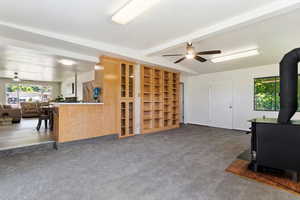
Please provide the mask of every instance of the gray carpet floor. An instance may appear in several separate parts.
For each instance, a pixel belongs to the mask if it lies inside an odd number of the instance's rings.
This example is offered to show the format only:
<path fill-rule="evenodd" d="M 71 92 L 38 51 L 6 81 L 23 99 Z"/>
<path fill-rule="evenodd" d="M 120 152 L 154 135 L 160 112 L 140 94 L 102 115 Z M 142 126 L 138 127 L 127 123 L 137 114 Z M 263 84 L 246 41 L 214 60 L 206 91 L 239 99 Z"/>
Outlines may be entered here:
<path fill-rule="evenodd" d="M 227 166 L 242 152 L 249 148 L 250 137 L 242 132 L 229 130 L 189 125 L 179 129 L 153 134 L 136 136 L 131 138 L 119 140 L 111 138 L 103 138 L 64 145 L 57 150 L 41 150 L 29 153 L 17 154 L 12 156 L 0 158 L 0 200 L 6 200 L 130 200 L 237 200 L 295 200 L 300 198 L 296 196 L 269 186 L 239 177 L 224 171 Z"/>

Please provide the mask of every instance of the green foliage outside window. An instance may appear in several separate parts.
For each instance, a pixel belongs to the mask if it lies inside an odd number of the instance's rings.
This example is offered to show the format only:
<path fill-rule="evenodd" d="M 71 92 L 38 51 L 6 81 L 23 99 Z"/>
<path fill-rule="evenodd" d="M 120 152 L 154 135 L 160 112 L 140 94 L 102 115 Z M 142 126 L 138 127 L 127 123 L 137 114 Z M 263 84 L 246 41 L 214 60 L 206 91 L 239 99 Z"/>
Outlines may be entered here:
<path fill-rule="evenodd" d="M 279 111 L 280 107 L 280 99 L 279 95 L 280 89 L 280 78 L 278 77 L 268 77 L 264 78 L 258 78 L 254 79 L 254 110 L 259 111 Z M 298 76 L 298 89 L 299 87 L 298 94 L 298 102 L 299 108 L 298 106 L 298 111 L 300 111 L 300 91 L 299 93 L 300 87 L 300 76 Z"/>
<path fill-rule="evenodd" d="M 12 84 L 8 84 L 6 88 L 7 92 L 17 92 L 19 88 L 19 91 L 30 93 L 34 92 L 38 92 L 42 93 L 45 92 L 49 92 L 50 90 L 50 88 L 46 86 L 40 86 L 30 85 Z"/>

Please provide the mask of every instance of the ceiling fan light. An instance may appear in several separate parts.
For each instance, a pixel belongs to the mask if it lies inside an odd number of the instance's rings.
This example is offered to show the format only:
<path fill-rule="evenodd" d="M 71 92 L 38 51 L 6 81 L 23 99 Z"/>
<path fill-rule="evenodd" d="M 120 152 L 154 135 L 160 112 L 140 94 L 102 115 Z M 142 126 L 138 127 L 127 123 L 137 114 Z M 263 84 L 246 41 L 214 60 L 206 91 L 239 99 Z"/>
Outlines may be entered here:
<path fill-rule="evenodd" d="M 14 75 L 12 79 L 14 82 L 19 82 L 22 80 L 18 77 L 18 73 L 16 72 L 14 72 Z"/>
<path fill-rule="evenodd" d="M 186 57 L 188 59 L 193 59 L 195 56 L 195 54 L 186 54 L 185 58 Z"/>
<path fill-rule="evenodd" d="M 16 75 L 13 79 L 14 82 L 20 82 L 20 77 L 19 79 Z"/>
<path fill-rule="evenodd" d="M 187 54 L 195 54 L 195 48 L 191 46 L 187 46 L 187 50 L 186 48 L 187 52 Z"/>

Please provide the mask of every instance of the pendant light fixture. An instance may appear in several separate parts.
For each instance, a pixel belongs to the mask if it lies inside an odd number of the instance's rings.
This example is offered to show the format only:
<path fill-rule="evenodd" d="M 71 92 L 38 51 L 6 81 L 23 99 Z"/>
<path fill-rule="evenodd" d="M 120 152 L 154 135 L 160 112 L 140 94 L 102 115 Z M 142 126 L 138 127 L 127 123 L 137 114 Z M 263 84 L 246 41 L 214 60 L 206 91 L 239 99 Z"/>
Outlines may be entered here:
<path fill-rule="evenodd" d="M 14 74 L 13 81 L 16 82 L 20 82 L 21 81 L 19 77 L 18 78 L 18 73 L 16 71 Z"/>

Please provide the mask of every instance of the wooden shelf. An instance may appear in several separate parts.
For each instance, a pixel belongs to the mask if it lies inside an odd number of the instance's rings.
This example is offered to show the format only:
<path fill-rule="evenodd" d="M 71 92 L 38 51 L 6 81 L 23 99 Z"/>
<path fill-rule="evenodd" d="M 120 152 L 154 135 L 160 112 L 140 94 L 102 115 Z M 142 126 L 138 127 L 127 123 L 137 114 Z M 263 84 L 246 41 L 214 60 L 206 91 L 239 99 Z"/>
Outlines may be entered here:
<path fill-rule="evenodd" d="M 129 62 L 121 61 L 120 62 L 120 66 L 121 86 L 120 84 L 121 89 L 120 106 L 121 124 L 120 129 L 119 138 L 123 138 L 131 136 L 135 135 L 134 134 L 134 92 L 135 88 L 134 81 L 134 64 Z"/>
<path fill-rule="evenodd" d="M 180 74 L 176 72 L 169 71 L 159 67 L 141 66 L 141 94 L 146 95 L 151 101 L 146 100 L 142 96 L 141 113 L 143 119 L 141 124 L 142 128 L 142 133 L 147 133 L 159 131 L 179 127 L 179 121 L 176 119 L 179 108 L 179 104 L 176 103 L 179 102 L 179 78 Z M 148 104 L 151 102 L 153 104 Z"/>

